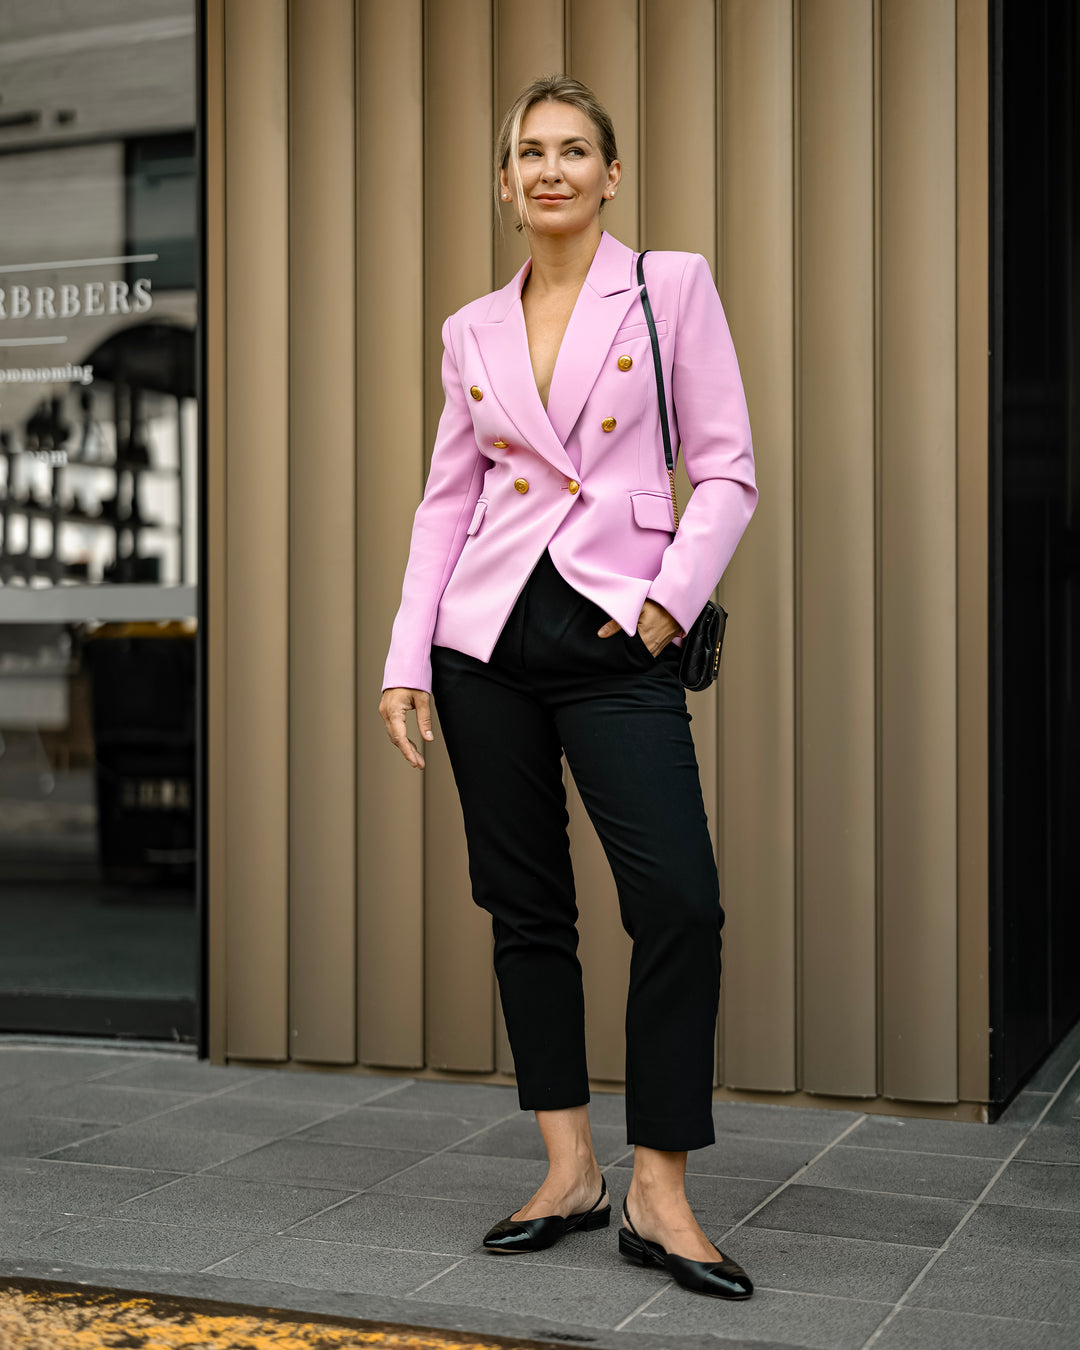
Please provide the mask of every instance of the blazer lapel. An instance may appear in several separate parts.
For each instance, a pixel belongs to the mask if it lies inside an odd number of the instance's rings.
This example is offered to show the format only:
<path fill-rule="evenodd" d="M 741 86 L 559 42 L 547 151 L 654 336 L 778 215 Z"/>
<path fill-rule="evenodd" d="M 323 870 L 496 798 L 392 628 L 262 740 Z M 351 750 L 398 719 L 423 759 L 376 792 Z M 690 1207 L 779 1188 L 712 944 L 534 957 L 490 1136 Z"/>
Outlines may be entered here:
<path fill-rule="evenodd" d="M 578 471 L 564 448 L 607 356 L 615 334 L 638 294 L 633 275 L 633 252 L 604 231 L 566 329 L 552 376 L 547 411 L 540 399 L 533 374 L 520 295 L 528 261 L 499 293 L 488 322 L 469 324 L 494 393 L 523 440 L 562 473 L 574 478 Z"/>
<path fill-rule="evenodd" d="M 634 252 L 604 231 L 565 332 L 552 377 L 547 406 L 547 416 L 560 442 L 565 445 L 608 356 L 616 333 L 639 294 L 633 274 Z"/>
<path fill-rule="evenodd" d="M 521 283 L 530 264 L 526 263 L 506 287 L 497 293 L 503 309 L 488 322 L 468 324 L 475 340 L 493 392 L 524 443 L 547 460 L 561 473 L 573 478 L 576 471 L 552 425 L 540 399 L 532 369 L 520 296 Z"/>

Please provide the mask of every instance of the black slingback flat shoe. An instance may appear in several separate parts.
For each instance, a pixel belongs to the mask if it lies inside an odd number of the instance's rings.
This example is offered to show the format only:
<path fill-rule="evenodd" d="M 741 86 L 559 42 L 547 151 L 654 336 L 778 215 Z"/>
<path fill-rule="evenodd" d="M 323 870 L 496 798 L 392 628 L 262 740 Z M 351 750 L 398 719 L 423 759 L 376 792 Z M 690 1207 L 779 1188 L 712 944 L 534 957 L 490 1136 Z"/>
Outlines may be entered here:
<path fill-rule="evenodd" d="M 602 1187 L 598 1199 L 588 1211 L 565 1217 L 558 1215 L 519 1220 L 508 1217 L 495 1224 L 483 1239 L 483 1246 L 491 1251 L 514 1252 L 538 1251 L 552 1246 L 568 1233 L 590 1231 L 609 1226 L 610 1206 L 597 1210 L 607 1194 L 606 1180 L 602 1178 Z"/>
<path fill-rule="evenodd" d="M 640 1265 L 657 1265 L 663 1267 L 679 1285 L 690 1290 L 728 1299 L 745 1299 L 753 1294 L 753 1286 L 751 1280 L 737 1263 L 725 1257 L 718 1262 L 698 1262 L 668 1252 L 660 1244 L 641 1238 L 633 1227 L 624 1202 L 622 1213 L 626 1226 L 619 1230 L 619 1251 L 624 1256 Z"/>

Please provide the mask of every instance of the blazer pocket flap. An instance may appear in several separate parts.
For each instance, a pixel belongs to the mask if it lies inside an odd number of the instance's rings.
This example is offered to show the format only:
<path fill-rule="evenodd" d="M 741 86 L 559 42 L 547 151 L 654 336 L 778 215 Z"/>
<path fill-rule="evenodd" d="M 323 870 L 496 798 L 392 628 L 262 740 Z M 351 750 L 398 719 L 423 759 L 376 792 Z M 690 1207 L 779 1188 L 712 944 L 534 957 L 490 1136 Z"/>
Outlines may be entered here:
<path fill-rule="evenodd" d="M 673 512 L 670 494 L 650 491 L 633 491 L 631 495 L 634 518 L 637 525 L 646 528 L 659 529 L 674 533 L 675 528 Z"/>
<path fill-rule="evenodd" d="M 477 502 L 470 524 L 467 531 L 467 535 L 471 536 L 478 531 L 483 520 L 487 507 L 487 502 L 484 498 Z"/>
<path fill-rule="evenodd" d="M 613 343 L 642 336 L 649 337 L 649 330 L 647 322 L 644 319 L 625 325 L 618 330 L 614 336 Z M 658 336 L 666 335 L 668 324 L 665 318 L 654 317 L 655 324 Z"/>

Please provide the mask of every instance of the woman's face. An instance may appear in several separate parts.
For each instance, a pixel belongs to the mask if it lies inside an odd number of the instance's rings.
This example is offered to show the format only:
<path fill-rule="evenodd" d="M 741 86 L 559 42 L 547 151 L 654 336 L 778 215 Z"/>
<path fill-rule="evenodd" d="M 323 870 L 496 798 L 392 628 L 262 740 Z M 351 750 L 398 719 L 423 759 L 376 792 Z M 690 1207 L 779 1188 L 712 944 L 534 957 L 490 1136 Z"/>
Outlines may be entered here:
<path fill-rule="evenodd" d="M 519 216 L 533 233 L 552 236 L 577 234 L 588 229 L 596 222 L 602 200 L 615 195 L 621 172 L 618 160 L 607 166 L 600 151 L 597 132 L 591 120 L 578 108 L 561 102 L 547 101 L 535 104 L 524 117 L 516 153 L 527 210 L 526 218 L 517 199 L 514 178 L 509 165 L 501 173 L 503 190 L 510 193 Z"/>

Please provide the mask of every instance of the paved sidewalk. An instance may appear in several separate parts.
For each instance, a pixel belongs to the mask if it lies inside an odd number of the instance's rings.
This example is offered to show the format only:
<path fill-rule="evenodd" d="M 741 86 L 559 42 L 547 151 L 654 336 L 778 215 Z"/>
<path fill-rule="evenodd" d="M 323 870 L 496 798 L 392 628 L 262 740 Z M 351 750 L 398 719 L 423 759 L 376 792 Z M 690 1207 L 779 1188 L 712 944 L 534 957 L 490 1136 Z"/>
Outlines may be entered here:
<path fill-rule="evenodd" d="M 443 1328 L 633 1350 L 687 1346 L 713 1337 L 726 1346 L 813 1347 L 823 1350 L 1073 1350 L 1080 1339 L 1080 1037 L 1077 1027 L 996 1125 L 959 1124 L 763 1105 L 716 1104 L 717 1144 L 690 1154 L 689 1196 L 711 1237 L 748 1269 L 758 1289 L 747 1303 L 727 1303 L 684 1292 L 659 1272 L 632 1267 L 616 1253 L 616 1227 L 569 1238 L 546 1252 L 512 1258 L 483 1252 L 479 1240 L 490 1223 L 521 1205 L 543 1176 L 542 1151 L 531 1115 L 519 1113 L 513 1089 L 384 1077 L 215 1067 L 178 1050 L 117 1049 L 0 1040 L 0 1278 L 16 1274 Z M 591 1106 L 597 1148 L 617 1213 L 630 1176 L 621 1096 L 596 1095 Z"/>

